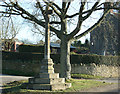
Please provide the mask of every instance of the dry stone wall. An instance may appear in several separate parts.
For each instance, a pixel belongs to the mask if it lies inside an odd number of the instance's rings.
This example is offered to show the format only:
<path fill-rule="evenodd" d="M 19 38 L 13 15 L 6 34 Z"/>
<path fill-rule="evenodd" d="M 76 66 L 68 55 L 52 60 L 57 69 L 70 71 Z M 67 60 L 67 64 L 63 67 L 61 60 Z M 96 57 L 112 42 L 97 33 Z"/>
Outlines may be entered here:
<path fill-rule="evenodd" d="M 95 75 L 105 77 L 118 77 L 118 67 L 116 66 L 112 66 L 108 65 L 110 66 L 104 65 L 97 65 L 93 63 L 89 65 L 82 64 L 78 64 L 80 65 L 76 64 L 72 65 L 72 72 L 71 73 L 85 74 Z"/>
<path fill-rule="evenodd" d="M 118 71 L 119 67 L 115 66 L 105 65 L 97 65 L 94 63 L 87 65 L 89 64 L 84 64 L 80 63 L 82 64 L 73 64 L 71 65 L 72 67 L 71 73 L 86 74 L 101 76 L 106 77 L 118 77 Z M 5 70 L 10 71 L 8 70 L 18 71 L 22 73 L 28 74 L 32 74 L 36 75 L 40 72 L 40 68 L 41 64 L 40 64 L 41 62 L 36 60 L 30 61 L 22 61 L 18 60 L 20 61 L 15 60 L 17 61 L 9 60 L 3 60 L 2 63 L 2 69 Z M 54 64 L 55 72 L 59 72 L 60 70 L 60 64 Z"/>

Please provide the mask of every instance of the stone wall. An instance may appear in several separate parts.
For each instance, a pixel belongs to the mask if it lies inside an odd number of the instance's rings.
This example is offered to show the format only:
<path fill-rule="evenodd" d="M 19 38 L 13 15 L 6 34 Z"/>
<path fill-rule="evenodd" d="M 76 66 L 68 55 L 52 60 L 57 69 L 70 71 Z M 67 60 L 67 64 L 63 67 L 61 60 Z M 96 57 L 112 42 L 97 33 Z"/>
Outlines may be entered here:
<path fill-rule="evenodd" d="M 36 60 L 32 61 L 26 61 L 14 60 L 16 61 L 10 60 L 2 60 L 2 70 L 8 70 L 12 71 L 10 70 L 17 71 L 18 71 L 25 74 L 35 74 L 36 76 L 37 72 L 38 74 L 40 70 L 40 66 L 41 66 L 39 61 L 34 61 Z"/>
<path fill-rule="evenodd" d="M 72 65 L 72 73 L 86 74 L 95 75 L 105 77 L 118 77 L 118 67 L 117 66 L 113 66 L 101 65 L 97 65 L 93 63 L 93 64 L 88 65 L 82 64 L 84 65 L 80 64 L 82 65 L 74 65 L 76 64 Z"/>
<path fill-rule="evenodd" d="M 118 67 L 116 66 L 98 65 L 97 65 L 93 63 L 93 64 L 88 65 L 82 64 L 72 64 L 72 69 L 71 73 L 87 74 L 100 76 L 107 77 L 118 77 Z M 41 62 L 36 60 L 30 61 L 17 61 L 7 60 L 3 60 L 2 63 L 2 69 L 5 70 L 11 70 L 20 71 L 22 74 L 23 72 L 27 74 L 28 73 L 30 74 L 31 73 L 35 75 L 37 75 L 38 74 L 40 70 Z M 59 72 L 60 70 L 60 64 L 56 64 L 54 65 L 55 71 L 55 72 Z"/>

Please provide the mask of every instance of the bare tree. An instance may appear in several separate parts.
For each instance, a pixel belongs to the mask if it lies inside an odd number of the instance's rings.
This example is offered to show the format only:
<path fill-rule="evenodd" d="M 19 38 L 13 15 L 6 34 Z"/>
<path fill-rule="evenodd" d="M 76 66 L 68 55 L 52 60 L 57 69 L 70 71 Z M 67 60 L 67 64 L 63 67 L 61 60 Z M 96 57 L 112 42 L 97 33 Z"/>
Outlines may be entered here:
<path fill-rule="evenodd" d="M 70 48 L 71 42 L 76 40 L 84 36 L 90 32 L 100 24 L 111 8 L 112 9 L 119 9 L 115 6 L 118 2 L 112 4 L 112 6 L 110 6 L 111 4 L 110 2 L 106 2 L 106 3 L 109 6 L 105 8 L 103 6 L 105 3 L 105 2 L 103 3 L 99 2 L 102 0 L 97 0 L 93 2 L 90 6 L 89 8 L 85 7 L 88 5 L 88 3 L 87 0 L 80 0 L 77 2 L 74 0 L 72 0 L 70 3 L 70 0 L 61 0 L 64 2 L 59 2 L 58 4 L 56 0 L 53 0 L 55 1 L 49 0 L 49 3 L 48 0 L 36 0 L 36 2 L 34 2 L 34 6 L 30 6 L 39 8 L 38 12 L 37 13 L 31 12 L 32 8 L 29 10 L 24 6 L 16 0 L 15 1 L 9 0 L 8 1 L 2 0 L 4 4 L 0 4 L 0 6 L 4 8 L 6 10 L 0 11 L 3 15 L 19 15 L 23 18 L 28 20 L 44 28 L 45 28 L 45 7 L 47 5 L 54 11 L 51 18 L 50 19 L 50 30 L 55 33 L 60 40 L 61 40 L 61 45 L 60 43 L 61 49 L 61 56 L 60 58 L 61 68 L 60 76 L 66 78 L 66 79 L 70 79 L 71 78 L 70 71 L 71 73 L 70 55 Z M 105 10 L 99 18 L 97 22 L 96 22 L 90 27 L 88 29 L 81 33 L 81 28 L 84 22 L 91 17 L 92 14 L 96 12 L 104 9 L 106 9 Z M 68 21 L 74 20 L 76 23 L 74 27 L 71 31 L 68 31 L 67 27 Z M 80 5 L 73 8 L 75 9 L 71 11 L 72 6 L 73 3 L 75 7 L 74 1 Z M 57 16 L 57 20 L 55 17 L 53 16 Z M 75 12 L 73 11 L 76 10 Z M 39 17 L 37 16 L 40 15 Z M 42 18 L 41 16 L 42 14 Z"/>
<path fill-rule="evenodd" d="M 6 50 L 10 50 L 14 42 L 13 41 L 17 34 L 18 34 L 19 28 L 20 27 L 16 26 L 15 25 L 12 18 L 11 17 L 5 18 L 6 17 L 1 17 L 0 22 L 1 25 L 0 30 L 1 28 L 0 37 L 1 38 L 3 45 L 4 43 L 3 47 L 5 47 L 2 49 Z"/>

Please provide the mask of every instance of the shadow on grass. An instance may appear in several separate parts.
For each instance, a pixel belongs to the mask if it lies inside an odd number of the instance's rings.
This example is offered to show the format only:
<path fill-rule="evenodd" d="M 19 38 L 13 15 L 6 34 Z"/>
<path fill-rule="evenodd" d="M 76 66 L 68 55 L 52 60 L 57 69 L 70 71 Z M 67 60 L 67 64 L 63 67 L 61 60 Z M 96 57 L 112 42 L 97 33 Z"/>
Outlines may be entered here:
<path fill-rule="evenodd" d="M 72 83 L 72 87 L 65 90 L 52 91 L 42 90 L 35 90 L 27 89 L 23 89 L 23 84 L 27 83 L 28 81 L 25 80 L 21 81 L 16 81 L 8 83 L 4 85 L 2 86 L 4 87 L 1 87 L 0 91 L 3 91 L 1 92 L 0 93 L 5 94 L 42 94 L 46 93 L 49 94 L 47 93 L 52 94 L 57 94 L 55 93 L 60 94 L 70 94 L 71 91 L 73 94 L 86 94 L 84 91 L 90 88 L 91 88 L 107 85 L 112 85 L 108 83 L 102 83 L 104 82 L 90 80 L 80 79 L 70 79 L 65 82 L 70 83 Z M 117 94 L 115 93 L 106 93 L 109 94 Z M 103 93 L 95 93 L 98 94 L 105 94 Z M 89 93 L 92 94 L 96 94 L 94 93 Z M 82 91 L 84 92 L 81 92 Z M 68 92 L 70 93 L 67 93 Z"/>
<path fill-rule="evenodd" d="M 1 92 L 0 93 L 3 93 L 1 94 L 5 93 L 9 93 L 10 94 L 14 92 L 20 92 L 21 86 L 17 86 L 15 87 L 7 88 L 1 87 L 4 89 L 0 89 Z"/>
<path fill-rule="evenodd" d="M 10 94 L 16 92 L 20 92 L 21 91 L 21 87 L 23 83 L 28 82 L 24 80 L 20 80 L 22 81 L 14 81 L 6 84 L 2 86 L 1 87 L 0 89 L 1 93 L 6 93 Z"/>

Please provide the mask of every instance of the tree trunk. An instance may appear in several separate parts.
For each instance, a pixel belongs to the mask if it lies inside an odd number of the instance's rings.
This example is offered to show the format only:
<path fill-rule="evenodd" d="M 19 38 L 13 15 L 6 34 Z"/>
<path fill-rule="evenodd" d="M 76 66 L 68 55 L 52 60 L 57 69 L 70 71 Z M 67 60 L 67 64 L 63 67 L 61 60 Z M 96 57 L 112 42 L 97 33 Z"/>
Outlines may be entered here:
<path fill-rule="evenodd" d="M 70 79 L 71 78 L 71 74 L 69 73 L 71 73 L 71 69 L 70 58 L 70 41 L 67 41 L 67 36 L 65 35 L 63 35 L 61 39 L 61 51 L 60 64 L 60 76 L 61 78 Z"/>

